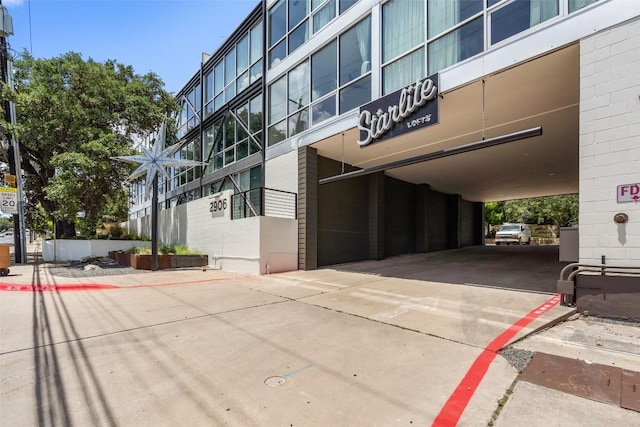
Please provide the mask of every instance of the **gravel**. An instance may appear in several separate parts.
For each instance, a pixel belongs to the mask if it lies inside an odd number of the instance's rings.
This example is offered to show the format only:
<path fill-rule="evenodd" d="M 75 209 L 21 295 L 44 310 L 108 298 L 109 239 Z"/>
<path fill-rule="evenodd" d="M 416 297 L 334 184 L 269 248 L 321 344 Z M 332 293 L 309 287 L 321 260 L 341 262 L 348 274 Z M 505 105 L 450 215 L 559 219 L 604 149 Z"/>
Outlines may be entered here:
<path fill-rule="evenodd" d="M 73 262 L 69 264 L 52 266 L 48 269 L 53 276 L 72 278 L 93 277 L 130 274 L 138 274 L 144 272 L 130 267 L 123 266 L 106 257 L 96 257 L 94 258 L 86 258 L 80 261 Z"/>
<path fill-rule="evenodd" d="M 512 347 L 506 347 L 501 350 L 499 354 L 503 356 L 509 363 L 512 366 L 520 373 L 523 372 L 530 362 L 533 356 L 534 352 L 519 349 Z"/>

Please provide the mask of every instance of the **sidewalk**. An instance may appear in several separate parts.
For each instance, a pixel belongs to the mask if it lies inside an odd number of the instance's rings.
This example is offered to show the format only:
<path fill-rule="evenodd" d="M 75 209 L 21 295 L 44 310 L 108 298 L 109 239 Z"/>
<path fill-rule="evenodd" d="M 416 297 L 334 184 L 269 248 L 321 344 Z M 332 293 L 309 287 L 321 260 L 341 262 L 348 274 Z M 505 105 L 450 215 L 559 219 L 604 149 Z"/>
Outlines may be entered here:
<path fill-rule="evenodd" d="M 292 272 L 258 277 L 201 269 L 172 270 L 76 278 L 51 275 L 61 265 L 39 263 L 36 255 L 33 263 L 11 266 L 11 274 L 0 281 L 0 405 L 0 424 L 19 425 L 285 425 L 387 426 L 391 425 L 554 426 L 640 425 L 640 410 L 624 409 L 638 404 L 638 392 L 622 394 L 623 388 L 639 390 L 640 327 L 579 317 L 571 308 L 557 306 L 549 294 L 394 277 L 387 274 L 358 272 L 356 267 Z"/>

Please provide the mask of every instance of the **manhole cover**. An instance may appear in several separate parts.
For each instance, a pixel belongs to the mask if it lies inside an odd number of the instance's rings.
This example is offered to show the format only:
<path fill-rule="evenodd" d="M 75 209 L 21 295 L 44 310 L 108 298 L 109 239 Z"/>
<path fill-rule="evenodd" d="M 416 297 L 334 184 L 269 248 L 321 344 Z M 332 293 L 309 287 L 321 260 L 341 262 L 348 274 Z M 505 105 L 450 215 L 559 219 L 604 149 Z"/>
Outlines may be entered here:
<path fill-rule="evenodd" d="M 286 381 L 284 377 L 278 376 L 274 376 L 268 378 L 264 381 L 265 385 L 272 387 L 278 387 L 283 385 Z"/>

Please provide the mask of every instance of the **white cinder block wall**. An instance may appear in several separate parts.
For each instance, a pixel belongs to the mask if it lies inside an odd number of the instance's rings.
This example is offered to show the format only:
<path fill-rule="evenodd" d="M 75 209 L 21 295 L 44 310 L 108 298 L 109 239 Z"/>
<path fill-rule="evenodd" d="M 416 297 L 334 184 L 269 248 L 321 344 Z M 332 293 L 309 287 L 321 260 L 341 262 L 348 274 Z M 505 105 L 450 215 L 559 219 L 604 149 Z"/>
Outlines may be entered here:
<path fill-rule="evenodd" d="M 587 37 L 580 42 L 580 169 L 579 259 L 581 263 L 600 264 L 602 254 L 606 257 L 606 263 L 612 265 L 640 267 L 640 202 L 617 203 L 617 185 L 640 183 L 640 17 L 634 19 Z M 626 213 L 629 219 L 626 224 L 616 224 L 613 216 L 618 213 Z"/>

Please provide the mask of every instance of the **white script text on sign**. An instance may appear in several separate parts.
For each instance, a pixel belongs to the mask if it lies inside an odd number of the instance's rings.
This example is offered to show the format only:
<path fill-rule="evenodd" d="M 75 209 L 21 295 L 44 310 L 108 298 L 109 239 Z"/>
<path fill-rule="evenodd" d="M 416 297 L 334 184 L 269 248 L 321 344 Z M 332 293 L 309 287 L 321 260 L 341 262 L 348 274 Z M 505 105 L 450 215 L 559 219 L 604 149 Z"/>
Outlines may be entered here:
<path fill-rule="evenodd" d="M 6 187 L 2 187 L 0 190 L 0 209 L 3 213 L 8 214 L 18 214 L 18 208 L 17 189 L 13 188 Z"/>
<path fill-rule="evenodd" d="M 640 183 L 633 184 L 629 184 L 619 185 L 617 188 L 617 202 L 619 203 L 632 202 L 636 202 L 640 201 Z"/>

